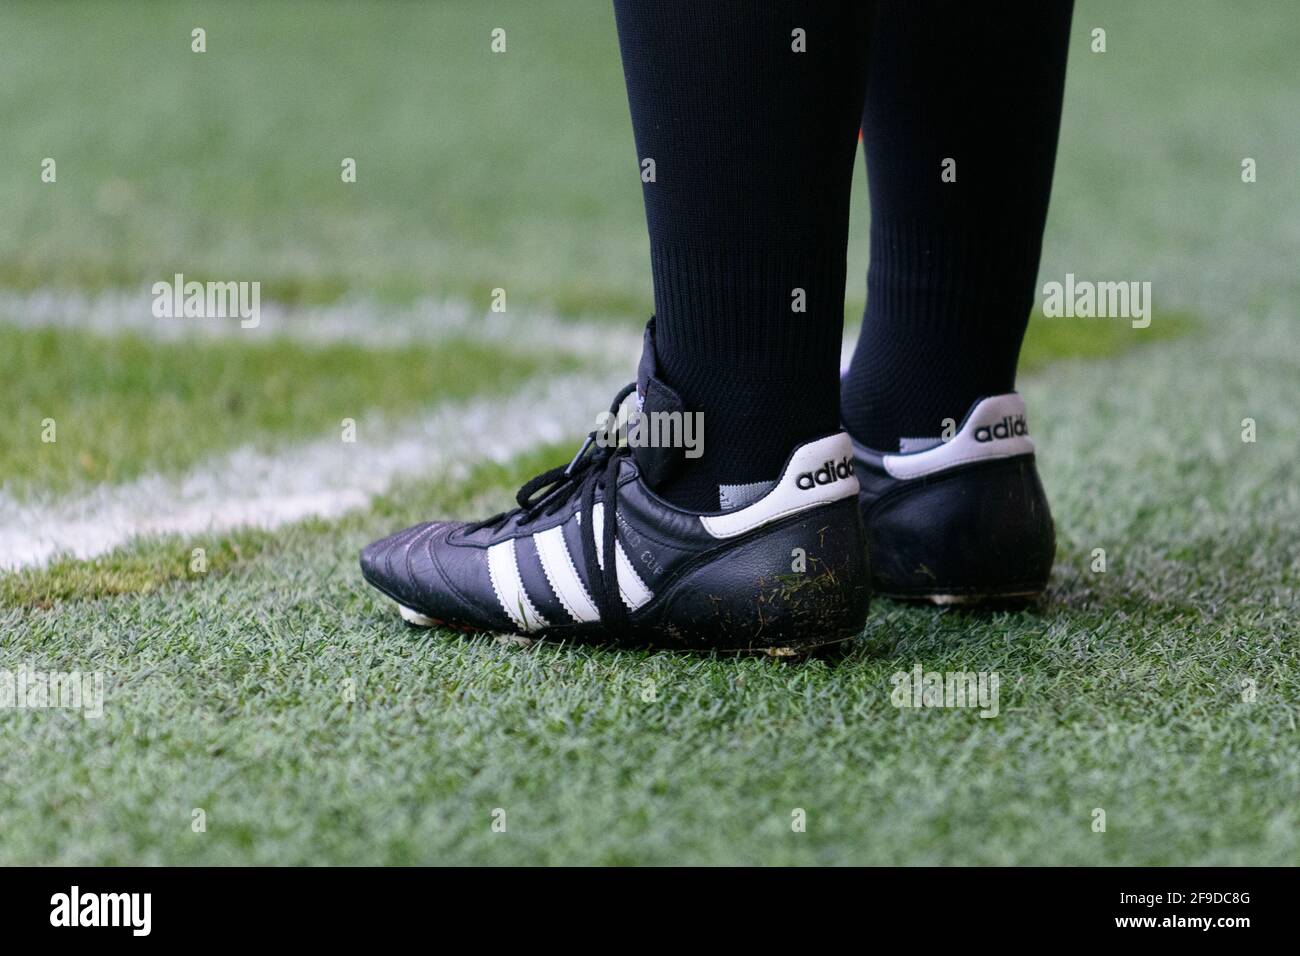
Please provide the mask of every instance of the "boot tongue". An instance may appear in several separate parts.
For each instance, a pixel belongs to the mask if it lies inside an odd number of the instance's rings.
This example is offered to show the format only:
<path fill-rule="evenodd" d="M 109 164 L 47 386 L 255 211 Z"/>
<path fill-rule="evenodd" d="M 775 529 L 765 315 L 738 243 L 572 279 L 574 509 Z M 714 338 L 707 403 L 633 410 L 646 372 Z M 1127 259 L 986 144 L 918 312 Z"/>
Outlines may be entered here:
<path fill-rule="evenodd" d="M 680 439 L 685 421 L 685 409 L 680 396 L 657 376 L 654 318 L 646 326 L 637 379 L 637 407 L 630 424 L 629 437 L 633 458 L 649 486 L 653 489 L 661 486 L 680 471 L 685 461 L 685 449 Z M 673 437 L 678 437 L 676 447 L 653 447 Z M 676 426 L 669 425 L 672 419 L 665 417 L 676 413 Z"/>

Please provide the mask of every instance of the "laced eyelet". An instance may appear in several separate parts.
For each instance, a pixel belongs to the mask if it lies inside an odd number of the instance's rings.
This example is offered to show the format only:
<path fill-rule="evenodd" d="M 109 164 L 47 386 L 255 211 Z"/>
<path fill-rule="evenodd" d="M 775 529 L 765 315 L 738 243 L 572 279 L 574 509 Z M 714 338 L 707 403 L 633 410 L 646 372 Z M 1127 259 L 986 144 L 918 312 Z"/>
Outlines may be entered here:
<path fill-rule="evenodd" d="M 515 497 L 519 507 L 467 527 L 469 532 L 489 527 L 498 530 L 513 517 L 518 527 L 526 527 L 539 519 L 557 514 L 571 503 L 575 492 L 579 497 L 579 534 L 583 544 L 583 562 L 601 621 L 605 626 L 616 628 L 627 620 L 617 577 L 617 561 L 613 556 L 617 549 L 616 514 L 619 469 L 622 461 L 631 453 L 627 447 L 598 445 L 593 431 L 567 466 L 551 469 L 525 483 Z M 595 495 L 598 490 L 603 492 L 603 540 L 598 548 L 595 540 L 593 515 L 597 506 Z M 616 418 L 623 402 L 637 386 L 633 383 L 620 390 L 609 409 Z M 601 564 L 599 554 L 611 556 Z"/>

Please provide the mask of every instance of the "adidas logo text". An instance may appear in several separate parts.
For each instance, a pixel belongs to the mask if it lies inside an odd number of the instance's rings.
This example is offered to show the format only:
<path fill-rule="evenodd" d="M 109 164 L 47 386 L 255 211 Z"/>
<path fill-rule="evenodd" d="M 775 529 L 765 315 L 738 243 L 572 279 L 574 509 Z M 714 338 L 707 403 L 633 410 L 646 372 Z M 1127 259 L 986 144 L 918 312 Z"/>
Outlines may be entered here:
<path fill-rule="evenodd" d="M 1027 424 L 1023 415 L 1006 416 L 1000 421 L 992 425 L 981 425 L 974 431 L 974 437 L 977 442 L 986 443 L 991 441 L 1023 436 L 1028 434 Z"/>
<path fill-rule="evenodd" d="M 830 460 L 826 461 L 817 470 L 802 473 L 797 477 L 796 484 L 800 490 L 810 490 L 819 485 L 826 485 L 854 475 L 854 466 L 851 458 L 846 456 L 837 463 Z"/>

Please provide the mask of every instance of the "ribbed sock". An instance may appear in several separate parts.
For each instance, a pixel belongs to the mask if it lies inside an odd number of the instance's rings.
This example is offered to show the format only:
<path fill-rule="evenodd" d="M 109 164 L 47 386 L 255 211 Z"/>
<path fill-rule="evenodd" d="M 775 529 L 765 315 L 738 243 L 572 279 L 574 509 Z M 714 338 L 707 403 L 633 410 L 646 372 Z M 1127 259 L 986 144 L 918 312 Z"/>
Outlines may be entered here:
<path fill-rule="evenodd" d="M 680 505 L 711 510 L 719 508 L 719 487 L 775 479 L 795 444 L 838 429 L 838 360 L 842 330 L 848 209 L 856 136 L 866 79 L 870 4 L 849 0 L 811 5 L 781 0 L 669 0 L 657 3 L 615 0 L 618 29 L 643 185 L 653 272 L 659 376 L 680 395 L 687 409 L 704 413 L 704 453 L 658 492 Z M 646 181 L 647 162 L 653 162 L 653 181 Z"/>
<path fill-rule="evenodd" d="M 945 417 L 959 422 L 977 397 L 1013 390 L 1019 351 L 1032 305 L 1057 144 L 1072 5 L 1071 0 L 1027 0 L 999 5 L 950 3 L 939 0 L 881 0 L 873 27 L 870 75 L 862 124 L 871 198 L 871 257 L 864 324 L 841 396 L 843 421 L 858 441 L 881 450 L 898 450 L 899 439 L 940 436 Z M 955 182 L 942 180 L 945 160 L 955 160 Z"/>

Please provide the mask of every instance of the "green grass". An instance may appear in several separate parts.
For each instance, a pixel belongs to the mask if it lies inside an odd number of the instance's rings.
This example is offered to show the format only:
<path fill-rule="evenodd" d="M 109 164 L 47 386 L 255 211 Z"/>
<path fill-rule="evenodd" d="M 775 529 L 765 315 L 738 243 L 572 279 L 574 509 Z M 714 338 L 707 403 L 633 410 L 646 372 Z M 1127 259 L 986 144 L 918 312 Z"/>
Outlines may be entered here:
<path fill-rule="evenodd" d="M 166 564 L 172 581 L 147 593 L 65 601 L 51 587 L 78 587 L 76 563 L 6 580 L 29 603 L 0 612 L 5 660 L 105 671 L 109 702 L 101 722 L 61 713 L 12 712 L 0 728 L 12 759 L 0 772 L 5 862 L 524 862 L 1286 864 L 1300 858 L 1300 675 L 1293 608 L 1300 571 L 1294 442 L 1300 419 L 1284 402 L 1267 405 L 1259 429 L 1273 438 L 1233 453 L 1236 423 L 1183 367 L 1214 367 L 1228 396 L 1285 395 L 1297 362 L 1261 363 L 1289 333 L 1276 316 L 1253 315 L 1257 336 L 1226 351 L 1202 335 L 1101 363 L 1074 362 L 1026 382 L 1061 538 L 1050 598 L 1036 612 L 965 614 L 877 602 L 860 642 L 844 662 L 797 665 L 535 645 L 529 649 L 408 628 L 358 577 L 355 550 L 374 537 L 423 518 L 494 511 L 522 479 L 563 455 L 549 448 L 510 465 L 482 467 L 466 483 L 410 482 L 349 519 L 239 535 L 228 551 L 203 539 L 142 542 L 117 563 Z M 929 670 L 997 671 L 1001 680 L 1000 717 L 983 721 L 970 711 L 901 711 L 890 706 L 891 676 L 920 662 Z M 1096 402 L 1094 390 L 1114 380 L 1157 383 L 1160 403 Z M 184 570 L 194 543 L 219 556 L 201 578 Z M 1108 549 L 1106 573 L 1091 571 L 1093 547 Z M 1184 413 L 1162 438 L 1157 430 L 1170 407 Z M 794 809 L 807 811 L 807 833 L 790 832 Z M 193 808 L 207 812 L 207 832 L 190 831 Z M 491 833 L 496 808 L 507 811 L 507 833 Z M 1106 833 L 1091 830 L 1095 808 L 1107 811 Z"/>
<path fill-rule="evenodd" d="M 1021 376 L 1058 532 L 1057 565 L 1046 601 L 1034 611 L 967 614 L 879 602 L 847 660 L 800 665 L 499 642 L 411 630 L 359 579 L 357 548 L 417 519 L 484 514 L 506 504 L 516 484 L 570 451 L 556 448 L 477 470 L 466 482 L 412 481 L 341 521 L 309 521 L 279 531 L 140 540 L 101 559 L 0 576 L 0 665 L 103 671 L 109 695 L 101 721 L 55 711 L 0 711 L 0 863 L 834 863 L 1285 864 L 1300 862 L 1300 654 L 1295 613 L 1300 575 L 1300 415 L 1295 332 L 1300 203 L 1286 171 L 1300 152 L 1295 18 L 1275 4 L 1080 2 L 1043 277 L 1152 280 L 1157 313 L 1146 331 L 1105 319 L 1032 321 Z M 0 13 L 5 139 L 0 140 L 0 284 L 114 287 L 183 271 L 277 282 L 282 298 L 327 298 L 341 290 L 475 295 L 508 269 L 512 303 L 603 304 L 629 321 L 649 303 L 635 170 L 607 8 L 562 4 L 314 5 L 310 32 L 294 5 L 153 6 L 8 4 Z M 893 708 L 891 675 L 920 663 L 928 670 L 997 671 L 1001 713 Z M 103 430 L 143 413 L 131 380 L 89 399 L 110 341 L 48 357 L 44 368 Z M 326 408 L 303 403 L 278 436 L 334 427 L 336 388 L 391 412 L 384 355 L 340 357 L 363 365 L 354 386 L 302 383 Z M 170 358 L 156 375 L 192 385 L 181 411 L 195 445 L 223 440 L 227 411 L 199 391 L 222 377 Z M 39 429 L 39 374 L 7 355 L 42 338 L 0 349 L 19 409 L 0 428 Z M 513 31 L 499 76 L 471 60 L 499 24 Z M 213 36 L 207 61 L 191 59 L 183 40 L 200 14 Z M 36 159 L 63 154 L 56 191 L 36 192 Z M 337 155 L 361 155 L 358 190 L 336 184 Z M 1092 26 L 1108 28 L 1110 53 L 1086 52 Z M 1261 181 L 1241 184 L 1239 160 L 1257 157 Z M 188 571 L 194 546 L 207 549 L 209 571 Z M 155 39 L 177 47 L 153 60 L 140 52 Z M 0 470 L 30 465 L 10 443 Z M 249 360 L 273 376 L 279 351 Z M 1242 442 L 1242 418 L 1256 420 L 1257 441 Z M 795 808 L 807 811 L 807 832 L 790 831 Z M 507 811 L 507 832 L 491 832 L 494 809 Z M 207 832 L 191 831 L 193 809 L 206 810 Z M 851 262 L 862 262 L 860 215 Z"/>
<path fill-rule="evenodd" d="M 1131 349 L 1167 341 L 1195 331 L 1200 323 L 1189 313 L 1162 313 L 1153 316 L 1150 326 L 1143 329 L 1134 329 L 1128 321 L 1112 319 L 1068 320 L 1047 318 L 1036 312 L 1029 322 L 1020 355 L 1018 370 L 1021 377 L 1041 372 L 1053 363 L 1069 359 L 1096 361 L 1111 358 Z"/>
<path fill-rule="evenodd" d="M 505 284 L 516 305 L 550 303 L 567 312 L 647 313 L 650 301 L 640 182 L 610 7 L 569 0 L 539 4 L 446 0 L 436 4 L 291 0 L 187 4 L 13 1 L 0 12 L 0 128 L 7 130 L 0 147 L 0 284 L 7 286 L 127 287 L 183 272 L 261 281 L 266 299 L 320 301 L 350 290 L 399 298 L 420 294 L 463 296 L 486 306 L 488 290 Z M 208 53 L 190 52 L 190 31 L 197 25 L 208 30 Z M 507 28 L 508 53 L 489 53 L 490 30 Z M 40 162 L 48 155 L 57 161 L 58 182 L 41 183 Z M 342 158 L 357 160 L 357 183 L 340 181 Z"/>
<path fill-rule="evenodd" d="M 164 459 L 155 451 L 123 455 L 123 439 L 111 435 L 115 409 L 136 408 L 151 428 L 137 437 L 153 449 L 165 447 L 172 470 L 211 452 L 213 445 L 261 435 L 263 440 L 332 427 L 305 397 L 321 393 L 327 408 L 337 401 L 340 389 L 331 376 L 341 369 L 368 405 L 388 411 L 419 404 L 431 397 L 452 398 L 465 389 L 478 394 L 510 384 L 510 377 L 535 373 L 536 362 L 484 354 L 483 346 L 446 345 L 452 358 L 431 348 L 407 348 L 399 355 L 332 346 L 342 363 L 313 361 L 317 351 L 278 342 L 266 348 L 261 362 L 246 363 L 246 345 L 233 355 L 243 388 L 295 395 L 294 407 L 273 405 L 280 421 L 272 428 L 228 419 L 228 408 L 214 407 L 210 372 L 197 372 L 185 359 L 159 367 L 160 355 L 194 346 L 160 346 L 134 340 L 106 339 L 106 349 L 88 349 L 80 334 L 50 332 L 80 360 L 119 356 L 111 363 L 120 373 L 113 388 L 94 389 L 94 376 L 73 375 L 51 388 L 49 382 L 35 385 L 41 367 L 76 368 L 67 358 L 36 364 L 22 362 L 33 343 L 15 332 L 13 379 L 23 384 L 18 393 L 49 395 L 52 403 L 89 390 L 81 406 L 99 410 L 104 419 L 87 427 L 101 447 L 110 450 L 132 469 L 112 475 L 119 479 L 150 467 L 163 471 Z M 207 549 L 208 575 L 221 573 L 236 563 L 260 552 L 269 535 L 249 530 L 199 540 L 145 539 L 88 561 L 62 557 L 47 566 L 0 575 L 0 605 L 49 607 L 57 603 L 152 591 L 169 582 L 191 580 L 190 550 L 201 546 Z M 1021 357 L 1021 373 L 1031 375 L 1067 359 L 1098 360 L 1195 331 L 1198 321 L 1186 314 L 1161 314 L 1147 329 L 1133 330 L 1127 323 L 1105 320 L 1077 324 L 1035 315 L 1028 327 Z M 168 382 L 171 420 L 158 426 L 159 408 L 141 388 L 137 365 L 119 360 L 122 346 L 147 349 L 155 381 Z M 92 451 L 79 450 L 73 458 L 48 457 L 65 464 L 72 474 L 44 475 L 41 486 L 47 490 L 87 479 L 85 468 L 101 459 Z M 566 449 L 554 448 L 523 456 L 523 469 L 512 472 L 515 484 L 564 458 Z M 10 448 L 13 475 L 41 464 L 21 442 L 31 442 L 26 434 Z M 431 507 L 446 506 L 425 489 L 406 487 L 404 494 Z M 201 387 L 181 390 L 179 368 L 202 376 Z M 210 429 L 212 422 L 225 422 L 232 430 L 223 435 Z M 287 373 L 296 377 L 289 389 L 278 378 Z M 548 367 L 560 368 L 572 363 L 552 358 Z M 4 432 L 0 429 L 0 460 L 4 460 Z M 194 443 L 178 447 L 184 435 Z"/>
<path fill-rule="evenodd" d="M 211 540 L 196 538 L 177 539 L 172 537 L 140 541 L 92 559 L 60 558 L 40 567 L 0 574 L 0 605 L 32 609 L 49 609 L 62 602 L 90 600 L 129 594 L 147 594 L 167 583 L 195 578 L 200 573 L 214 577 L 260 552 L 273 537 L 269 532 L 251 529 L 215 537 Z M 196 549 L 202 549 L 202 563 L 195 563 Z"/>
<path fill-rule="evenodd" d="M 9 494 L 56 493 L 101 482 L 118 483 L 151 471 L 172 475 L 220 451 L 242 446 L 273 450 L 277 442 L 337 433 L 342 420 L 378 411 L 391 421 L 435 403 L 503 391 L 542 371 L 553 374 L 575 369 L 576 361 L 556 354 L 525 354 L 460 336 L 430 345 L 413 344 L 383 348 L 345 344 L 309 345 L 283 339 L 155 341 L 130 332 L 111 335 L 60 329 L 25 330 L 0 323 L 0 375 L 12 393 L 11 414 L 0 419 L 0 473 Z M 1071 358 L 1100 359 L 1192 331 L 1198 323 L 1185 313 L 1159 314 L 1148 329 L 1134 330 L 1124 321 L 1094 320 L 1073 322 L 1036 316 L 1029 324 L 1021 359 L 1022 375 L 1037 372 L 1053 362 Z M 57 442 L 42 442 L 45 419 L 54 419 Z"/>
<path fill-rule="evenodd" d="M 1157 488 L 1179 475 L 1179 461 L 1158 462 L 1146 493 L 1126 496 L 1128 534 L 1114 542 L 1104 518 L 1067 517 L 1052 596 L 1039 612 L 972 615 L 878 603 L 858 648 L 842 663 L 799 665 L 534 645 L 529 649 L 406 628 L 387 601 L 360 585 L 355 550 L 377 534 L 434 514 L 488 511 L 554 452 L 482 470 L 462 486 L 415 483 L 338 524 L 310 523 L 259 539 L 241 561 L 147 594 L 0 612 L 7 647 L 50 668 L 100 668 L 110 689 L 102 722 L 51 712 L 7 714 L 3 730 L 11 758 L 0 772 L 5 861 L 190 862 L 819 862 L 1288 863 L 1300 855 L 1299 669 L 1294 617 L 1286 600 L 1297 584 L 1297 543 L 1276 526 L 1298 510 L 1275 485 L 1250 507 L 1228 506 L 1222 525 L 1183 538 Z M 969 711 L 898 711 L 890 705 L 891 675 L 920 661 L 929 670 L 996 670 L 1002 679 L 1001 716 L 985 722 Z M 1075 452 L 1111 421 L 1072 433 L 1061 413 L 1047 417 L 1057 463 L 1047 474 L 1055 500 L 1070 502 L 1094 480 Z M 1235 463 L 1221 462 L 1183 477 L 1194 495 L 1229 496 Z M 1091 543 L 1113 548 L 1106 575 L 1089 571 Z M 1275 467 L 1287 452 L 1265 446 L 1255 467 Z M 789 830 L 796 807 L 809 815 L 806 834 Z M 192 809 L 207 812 L 207 832 L 190 831 Z M 506 834 L 489 830 L 496 807 L 507 812 Z M 1096 807 L 1107 811 L 1106 834 L 1090 829 Z M 1105 370 L 1083 365 L 1071 375 L 1097 381 Z M 1240 697 L 1246 676 L 1259 687 L 1253 704 Z M 183 563 L 189 544 L 171 543 L 173 565 Z M 1144 364 L 1136 355 L 1117 368 L 1124 373 Z"/>
<path fill-rule="evenodd" d="M 41 566 L 0 573 L 0 608 L 47 610 L 69 602 L 91 601 L 131 594 L 146 595 L 172 584 L 201 584 L 230 573 L 268 551 L 276 552 L 275 542 L 285 534 L 313 533 L 324 540 L 335 533 L 336 523 L 310 519 L 285 532 L 250 528 L 198 536 L 152 536 L 133 539 L 130 543 L 93 559 L 59 558 Z M 404 481 L 376 500 L 367 515 L 372 520 L 394 522 L 417 515 L 462 508 L 503 509 L 514 505 L 510 494 L 529 477 L 553 465 L 572 450 L 543 446 L 506 464 L 491 462 L 477 466 L 461 484 Z M 202 570 L 196 572 L 193 561 L 195 548 L 203 549 Z M 488 489 L 488 497 L 468 498 L 469 489 Z"/>
<path fill-rule="evenodd" d="M 306 345 L 283 339 L 259 340 L 255 345 L 235 339 L 159 342 L 130 333 L 107 335 L 60 329 L 24 330 L 0 324 L 0 375 L 11 395 L 6 416 L 0 416 L 0 471 L 11 494 L 38 489 L 44 495 L 98 482 L 120 482 L 147 472 L 175 473 L 221 450 L 245 446 L 272 450 L 282 443 L 333 434 L 341 437 L 344 418 L 357 420 L 358 435 L 377 418 L 396 418 L 438 402 L 506 391 L 542 370 L 552 374 L 574 369 L 574 360 L 555 354 L 524 354 L 461 336 L 430 345 L 372 348 L 348 344 Z M 42 441 L 46 419 L 54 419 L 56 442 Z"/>

